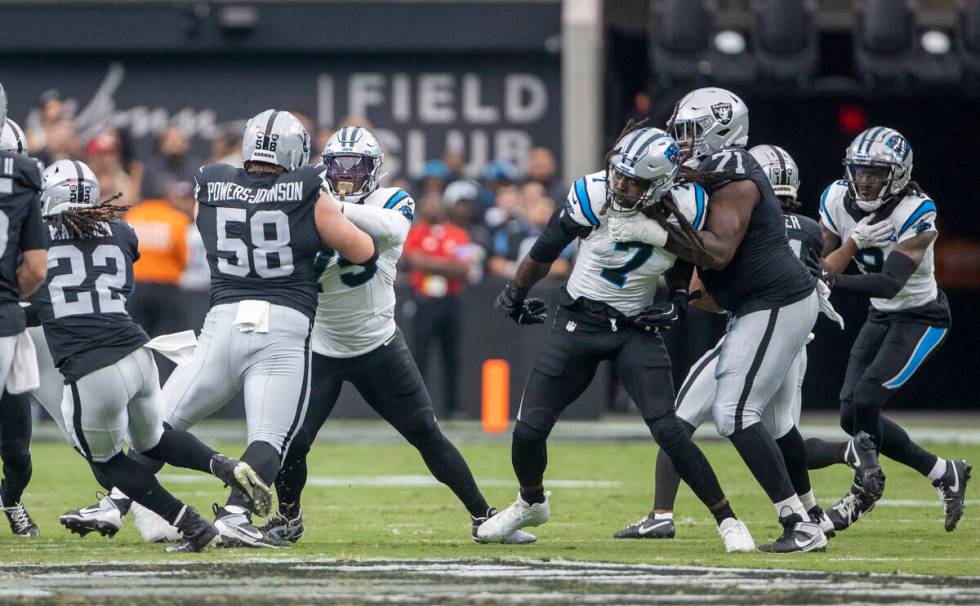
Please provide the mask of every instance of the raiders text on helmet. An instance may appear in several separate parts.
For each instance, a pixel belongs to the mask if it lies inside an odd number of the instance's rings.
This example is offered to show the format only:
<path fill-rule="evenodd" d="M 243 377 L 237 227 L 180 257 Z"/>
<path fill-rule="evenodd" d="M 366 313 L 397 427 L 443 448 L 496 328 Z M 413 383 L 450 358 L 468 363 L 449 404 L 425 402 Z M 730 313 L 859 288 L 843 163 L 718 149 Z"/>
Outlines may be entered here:
<path fill-rule="evenodd" d="M 664 131 L 649 127 L 644 127 L 626 134 L 616 144 L 608 163 L 606 186 L 607 198 L 613 210 L 621 212 L 635 211 L 645 206 L 659 201 L 663 194 L 671 188 L 679 168 L 679 150 L 673 138 Z M 639 182 L 644 189 L 636 196 L 629 195 L 619 185 L 624 177 Z"/>
<path fill-rule="evenodd" d="M 382 149 L 376 137 L 367 129 L 355 126 L 341 128 L 328 139 L 321 153 L 321 159 L 326 170 L 325 184 L 331 195 L 343 201 L 358 202 L 378 189 L 384 156 Z"/>
<path fill-rule="evenodd" d="M 798 166 L 794 159 L 783 148 L 773 145 L 759 145 L 750 149 L 749 153 L 754 157 L 769 179 L 775 194 L 780 197 L 787 197 L 794 201 L 797 197 L 800 180 L 800 175 Z"/>
<path fill-rule="evenodd" d="M 289 112 L 270 109 L 266 110 L 250 119 L 245 126 L 242 145 L 242 162 L 262 162 L 280 166 L 289 172 L 308 163 L 310 152 L 310 137 L 302 123 Z"/>
<path fill-rule="evenodd" d="M 906 138 L 897 131 L 888 127 L 878 126 L 867 129 L 855 138 L 846 150 L 844 161 L 846 179 L 850 192 L 859 208 L 865 212 L 872 212 L 878 208 L 889 198 L 902 192 L 910 181 L 913 164 L 913 152 Z M 870 177 L 880 180 L 880 187 L 870 187 L 875 190 L 870 194 L 861 192 L 862 184 Z"/>
<path fill-rule="evenodd" d="M 45 169 L 42 179 L 42 215 L 47 217 L 78 208 L 89 207 L 96 205 L 101 195 L 100 188 L 96 175 L 84 162 L 66 159 L 57 161 Z"/>
<path fill-rule="evenodd" d="M 747 106 L 738 96 L 727 90 L 719 88 L 701 88 L 688 93 L 678 102 L 668 128 L 681 147 L 693 146 L 693 157 L 701 158 L 731 146 L 743 147 L 747 145 L 749 127 Z"/>

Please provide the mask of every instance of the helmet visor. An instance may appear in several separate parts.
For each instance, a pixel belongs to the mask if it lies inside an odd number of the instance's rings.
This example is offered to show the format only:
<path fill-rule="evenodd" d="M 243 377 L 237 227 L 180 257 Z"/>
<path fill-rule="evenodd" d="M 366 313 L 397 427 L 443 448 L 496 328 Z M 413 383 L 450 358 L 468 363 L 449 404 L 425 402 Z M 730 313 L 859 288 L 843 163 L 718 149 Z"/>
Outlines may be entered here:
<path fill-rule="evenodd" d="M 619 211 L 636 211 L 648 203 L 655 191 L 670 179 L 670 175 L 663 176 L 651 181 L 627 174 L 613 167 L 610 171 L 610 177 L 608 183 L 608 193 L 612 209 Z"/>
<path fill-rule="evenodd" d="M 374 169 L 374 159 L 368 156 L 353 154 L 338 154 L 324 157 L 327 171 L 326 175 L 335 193 L 343 195 L 357 194 L 363 190 L 365 185 L 373 175 Z"/>
<path fill-rule="evenodd" d="M 882 197 L 891 175 L 891 167 L 886 165 L 862 164 L 851 163 L 846 166 L 847 176 L 858 199 L 864 201 L 873 201 Z"/>

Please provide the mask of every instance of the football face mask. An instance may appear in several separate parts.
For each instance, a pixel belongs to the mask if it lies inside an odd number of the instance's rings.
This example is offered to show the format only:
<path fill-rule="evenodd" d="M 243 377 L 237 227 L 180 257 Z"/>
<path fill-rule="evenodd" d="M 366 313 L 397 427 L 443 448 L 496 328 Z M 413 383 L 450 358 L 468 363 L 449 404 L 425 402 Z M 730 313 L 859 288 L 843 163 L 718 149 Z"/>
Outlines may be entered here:
<path fill-rule="evenodd" d="M 366 193 L 365 188 L 374 173 L 374 158 L 357 154 L 338 154 L 325 157 L 325 162 L 327 171 L 326 176 L 334 193 L 340 196 L 344 197 Z"/>
<path fill-rule="evenodd" d="M 881 199 L 885 196 L 892 172 L 891 166 L 862 164 L 848 164 L 846 168 L 848 180 L 857 199 L 863 201 L 872 201 Z"/>

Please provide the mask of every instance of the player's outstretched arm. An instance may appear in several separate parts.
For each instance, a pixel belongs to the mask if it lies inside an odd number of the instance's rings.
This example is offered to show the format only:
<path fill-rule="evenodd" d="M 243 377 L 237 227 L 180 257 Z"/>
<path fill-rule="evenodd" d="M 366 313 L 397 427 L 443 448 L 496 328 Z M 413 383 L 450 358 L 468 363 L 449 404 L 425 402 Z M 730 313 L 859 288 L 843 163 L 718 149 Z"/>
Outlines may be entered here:
<path fill-rule="evenodd" d="M 25 299 L 35 292 L 46 280 L 47 272 L 47 249 L 41 249 L 27 250 L 22 252 L 22 261 L 17 271 L 17 275 L 20 298 Z"/>
<path fill-rule="evenodd" d="M 353 223 L 378 241 L 388 246 L 395 246 L 404 242 L 411 228 L 411 222 L 400 210 L 380 208 L 361 204 L 341 203 L 341 212 Z"/>
<path fill-rule="evenodd" d="M 315 206 L 314 213 L 317 230 L 323 243 L 332 248 L 342 257 L 355 264 L 364 264 L 369 262 L 378 255 L 376 244 L 368 233 L 360 229 L 344 216 L 338 207 L 328 195 L 324 194 L 318 200 Z"/>
<path fill-rule="evenodd" d="M 678 238 L 673 234 L 669 234 L 665 249 L 681 258 L 698 266 L 716 270 L 722 269 L 730 263 L 746 232 L 753 209 L 760 199 L 758 188 L 750 180 L 733 181 L 717 190 L 711 196 L 711 206 L 704 227 L 698 234 L 702 245 L 700 249 Z"/>
<path fill-rule="evenodd" d="M 899 243 L 896 247 L 886 258 L 880 273 L 846 275 L 828 274 L 824 278 L 828 285 L 837 290 L 871 297 L 889 299 L 897 295 L 921 263 L 929 247 L 937 237 L 938 233 L 932 230 Z"/>

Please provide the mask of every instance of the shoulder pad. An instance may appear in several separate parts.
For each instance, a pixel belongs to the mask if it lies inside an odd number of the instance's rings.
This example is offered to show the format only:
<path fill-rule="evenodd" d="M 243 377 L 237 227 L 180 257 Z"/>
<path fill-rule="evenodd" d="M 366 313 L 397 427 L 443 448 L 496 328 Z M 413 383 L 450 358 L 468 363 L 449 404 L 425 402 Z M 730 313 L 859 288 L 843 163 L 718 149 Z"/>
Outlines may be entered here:
<path fill-rule="evenodd" d="M 38 191 L 42 189 L 42 176 L 43 168 L 41 163 L 36 159 L 18 154 L 8 153 L 2 153 L 0 156 L 0 177 L 4 177 L 11 178 L 22 186 Z"/>
<path fill-rule="evenodd" d="M 707 214 L 707 195 L 702 186 L 696 183 L 686 183 L 672 187 L 671 192 L 679 208 L 696 231 L 703 227 Z"/>
<path fill-rule="evenodd" d="M 395 187 L 387 187 L 385 188 L 379 188 L 364 199 L 364 203 L 368 205 L 381 207 L 387 209 L 394 209 L 405 204 L 410 204 L 414 206 L 414 201 L 409 193 L 403 189 Z"/>
<path fill-rule="evenodd" d="M 897 241 L 909 238 L 929 230 L 935 230 L 935 222 L 937 214 L 937 208 L 935 202 L 926 194 L 910 194 L 899 203 L 892 212 L 890 217 L 895 227 L 895 237 Z"/>
<path fill-rule="evenodd" d="M 702 160 L 697 168 L 701 172 L 724 173 L 734 179 L 745 178 L 757 167 L 758 163 L 748 151 L 739 147 L 730 147 L 715 153 Z"/>
<path fill-rule="evenodd" d="M 838 180 L 833 182 L 825 188 L 821 194 L 819 204 L 819 212 L 822 223 L 835 234 L 840 235 L 838 224 L 839 213 L 847 211 L 844 208 L 844 203 L 848 190 L 846 182 L 842 180 Z"/>
<path fill-rule="evenodd" d="M 599 212 L 605 203 L 606 189 L 606 180 L 605 173 L 601 171 L 580 178 L 574 181 L 563 204 L 562 215 L 568 215 L 577 223 L 584 226 L 600 226 Z"/>

